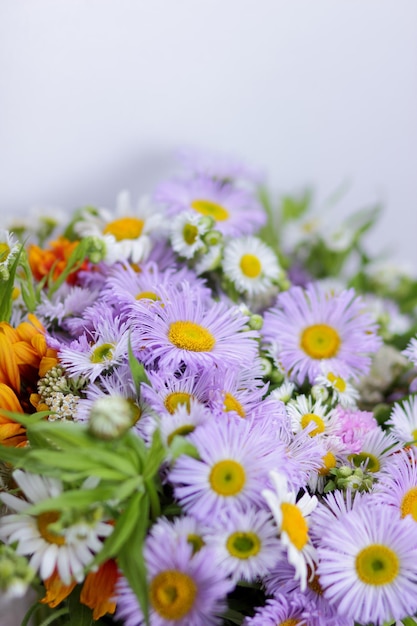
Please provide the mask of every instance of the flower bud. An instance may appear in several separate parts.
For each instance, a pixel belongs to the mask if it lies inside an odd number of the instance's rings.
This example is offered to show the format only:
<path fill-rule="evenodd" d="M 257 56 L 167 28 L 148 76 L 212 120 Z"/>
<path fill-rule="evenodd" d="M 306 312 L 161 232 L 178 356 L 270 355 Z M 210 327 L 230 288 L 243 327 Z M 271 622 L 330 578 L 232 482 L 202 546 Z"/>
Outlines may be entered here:
<path fill-rule="evenodd" d="M 131 405 L 126 399 L 121 396 L 106 396 L 95 401 L 91 409 L 89 420 L 89 429 L 91 433 L 99 439 L 110 440 L 121 437 L 135 422 L 135 416 Z"/>

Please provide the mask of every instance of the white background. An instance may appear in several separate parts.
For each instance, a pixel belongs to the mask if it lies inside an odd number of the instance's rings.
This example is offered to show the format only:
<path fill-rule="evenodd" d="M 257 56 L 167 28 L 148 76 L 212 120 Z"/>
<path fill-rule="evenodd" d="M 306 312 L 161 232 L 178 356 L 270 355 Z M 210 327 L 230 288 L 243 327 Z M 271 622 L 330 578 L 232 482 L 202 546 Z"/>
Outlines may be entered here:
<path fill-rule="evenodd" d="M 170 171 L 172 150 L 183 144 L 215 149 L 239 156 L 266 170 L 272 187 L 279 192 L 292 192 L 312 184 L 317 190 L 318 203 L 343 183 L 350 184 L 350 191 L 334 213 L 336 222 L 340 214 L 382 201 L 386 211 L 370 244 L 373 252 L 390 246 L 395 258 L 417 266 L 416 228 L 417 224 L 417 1 L 409 0 L 0 0 L 0 216 L 26 212 L 31 205 L 71 207 L 92 202 L 112 207 L 118 190 L 128 187 L 135 195 L 149 190 Z"/>

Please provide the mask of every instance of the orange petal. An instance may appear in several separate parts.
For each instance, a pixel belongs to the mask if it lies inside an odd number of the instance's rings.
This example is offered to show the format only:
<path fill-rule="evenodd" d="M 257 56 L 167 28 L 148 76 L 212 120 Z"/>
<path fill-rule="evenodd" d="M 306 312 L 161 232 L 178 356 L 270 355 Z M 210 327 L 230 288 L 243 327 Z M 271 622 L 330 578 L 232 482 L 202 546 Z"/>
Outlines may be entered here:
<path fill-rule="evenodd" d="M 80 596 L 80 601 L 93 610 L 93 619 L 96 620 L 108 613 L 113 614 L 116 609 L 116 603 L 111 601 L 115 594 L 115 587 L 118 577 L 118 571 L 116 563 L 112 558 L 101 565 L 97 572 L 90 572 L 86 578 Z"/>
<path fill-rule="evenodd" d="M 46 590 L 46 595 L 39 601 L 48 605 L 52 608 L 54 608 L 60 604 L 73 590 L 77 583 L 74 581 L 69 585 L 65 585 L 60 578 L 56 569 L 53 574 L 49 578 L 44 581 L 44 583 Z"/>
<path fill-rule="evenodd" d="M 16 391 L 20 391 L 20 374 L 15 356 L 13 346 L 16 345 L 11 343 L 9 337 L 2 333 L 0 333 L 0 380 L 14 388 Z"/>

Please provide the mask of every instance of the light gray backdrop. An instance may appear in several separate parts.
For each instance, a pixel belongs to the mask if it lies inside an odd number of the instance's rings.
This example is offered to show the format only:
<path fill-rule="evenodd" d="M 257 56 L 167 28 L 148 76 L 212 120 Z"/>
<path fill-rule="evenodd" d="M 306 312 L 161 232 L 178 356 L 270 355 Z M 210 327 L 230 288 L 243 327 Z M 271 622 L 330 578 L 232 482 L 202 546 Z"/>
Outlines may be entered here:
<path fill-rule="evenodd" d="M 417 176 L 417 1 L 405 0 L 0 0 L 0 215 L 26 211 L 30 206 L 57 205 L 68 209 L 88 202 L 111 206 L 119 189 L 128 187 L 135 195 L 149 189 L 170 170 L 172 150 L 182 144 L 213 148 L 241 156 L 268 171 L 271 186 L 278 191 L 294 191 L 308 184 L 316 186 L 318 203 L 342 183 L 350 184 L 349 193 L 334 212 L 334 217 L 381 200 L 387 209 L 370 244 L 374 250 L 390 245 L 397 259 L 417 266 L 416 228 Z"/>

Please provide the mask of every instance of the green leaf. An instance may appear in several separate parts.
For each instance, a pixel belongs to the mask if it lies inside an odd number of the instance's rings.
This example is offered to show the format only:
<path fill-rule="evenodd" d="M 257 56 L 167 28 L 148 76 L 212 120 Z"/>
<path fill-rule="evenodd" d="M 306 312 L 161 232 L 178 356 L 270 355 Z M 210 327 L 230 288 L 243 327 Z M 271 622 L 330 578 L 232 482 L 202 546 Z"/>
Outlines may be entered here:
<path fill-rule="evenodd" d="M 148 378 L 144 367 L 142 363 L 140 363 L 133 353 L 131 345 L 130 335 L 129 337 L 128 348 L 128 359 L 129 365 L 131 372 L 137 395 L 140 397 L 140 387 L 142 383 L 151 384 Z"/>
<path fill-rule="evenodd" d="M 307 211 L 311 204 L 312 197 L 312 193 L 310 189 L 306 189 L 300 197 L 297 198 L 292 196 L 284 196 L 282 200 L 282 213 L 284 221 L 285 222 L 298 219 L 304 215 Z"/>
<path fill-rule="evenodd" d="M 69 490 L 58 496 L 48 498 L 36 504 L 32 505 L 25 510 L 25 514 L 32 515 L 37 515 L 51 510 L 64 511 L 71 509 L 82 511 L 97 503 L 102 503 L 106 501 L 117 497 L 117 486 L 113 487 L 98 487 L 94 489 L 79 489 Z"/>
<path fill-rule="evenodd" d="M 173 439 L 170 446 L 170 454 L 171 458 L 175 461 L 178 457 L 182 455 L 186 455 L 196 459 L 200 458 L 197 448 L 189 441 L 184 437 L 177 434 Z"/>
<path fill-rule="evenodd" d="M 149 605 L 147 579 L 146 567 L 143 555 L 143 545 L 148 525 L 149 513 L 149 500 L 146 496 L 140 504 L 133 512 L 133 516 L 136 522 L 134 531 L 129 538 L 129 541 L 125 543 L 119 553 L 118 563 L 137 598 L 145 619 L 146 624 L 149 625 Z"/>
<path fill-rule="evenodd" d="M 150 448 L 148 449 L 148 453 L 143 473 L 145 480 L 154 476 L 157 472 L 161 464 L 165 457 L 165 448 L 162 441 L 160 433 L 158 429 L 156 429 L 153 434 L 153 436 Z"/>
<path fill-rule="evenodd" d="M 93 615 L 92 610 L 85 605 L 80 602 L 81 586 L 77 585 L 73 591 L 70 595 L 68 599 L 68 604 L 69 614 L 71 617 L 71 624 L 78 626 L 92 626 L 93 622 Z"/>
<path fill-rule="evenodd" d="M 110 558 L 117 557 L 125 543 L 129 542 L 130 538 L 134 532 L 139 519 L 143 516 L 147 518 L 148 514 L 148 510 L 146 506 L 146 496 L 144 492 L 137 492 L 132 497 L 116 522 L 113 532 L 107 537 L 101 550 L 96 556 L 93 561 L 93 565 L 99 565 Z"/>
<path fill-rule="evenodd" d="M 417 622 L 411 617 L 405 617 L 407 618 L 402 618 L 401 621 L 404 626 L 416 626 L 417 624 Z"/>
<path fill-rule="evenodd" d="M 0 301 L 0 321 L 4 321 L 9 322 L 11 317 L 12 311 L 12 305 L 13 301 L 12 297 L 14 286 L 16 272 L 18 267 L 21 255 L 23 250 L 23 246 L 21 246 L 19 251 L 10 268 L 9 269 L 9 278 L 5 281 L 0 281 L 1 285 L 1 289 L 2 297 Z"/>

